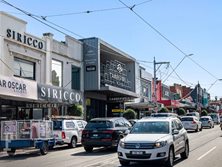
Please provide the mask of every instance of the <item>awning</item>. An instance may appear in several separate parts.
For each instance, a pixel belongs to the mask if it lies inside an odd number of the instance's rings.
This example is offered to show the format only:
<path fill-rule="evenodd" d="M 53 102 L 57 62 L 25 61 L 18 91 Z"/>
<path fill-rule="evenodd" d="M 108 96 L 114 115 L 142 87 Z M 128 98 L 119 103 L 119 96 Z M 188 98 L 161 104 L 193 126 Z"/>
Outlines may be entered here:
<path fill-rule="evenodd" d="M 165 108 L 166 107 L 176 108 L 185 106 L 185 105 L 176 100 L 161 100 L 157 102 L 164 104 Z"/>

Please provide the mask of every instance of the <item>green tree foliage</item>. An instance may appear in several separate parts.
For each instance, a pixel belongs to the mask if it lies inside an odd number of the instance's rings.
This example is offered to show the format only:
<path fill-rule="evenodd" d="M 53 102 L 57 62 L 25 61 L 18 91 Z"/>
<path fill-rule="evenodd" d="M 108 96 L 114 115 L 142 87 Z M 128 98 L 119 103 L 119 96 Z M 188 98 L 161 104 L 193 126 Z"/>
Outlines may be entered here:
<path fill-rule="evenodd" d="M 123 112 L 123 117 L 127 119 L 136 119 L 137 113 L 132 109 L 128 109 Z"/>
<path fill-rule="evenodd" d="M 75 103 L 72 107 L 71 115 L 73 116 L 77 116 L 82 117 L 83 115 L 83 109 L 82 105 L 75 105 Z"/>
<path fill-rule="evenodd" d="M 185 109 L 181 108 L 179 108 L 177 112 L 178 115 L 186 115 L 186 113 Z"/>
<path fill-rule="evenodd" d="M 207 116 L 208 114 L 209 113 L 205 110 L 202 110 L 201 115 L 202 116 Z"/>
<path fill-rule="evenodd" d="M 169 110 L 165 107 L 164 107 L 160 109 L 159 112 L 160 113 L 169 113 Z"/>

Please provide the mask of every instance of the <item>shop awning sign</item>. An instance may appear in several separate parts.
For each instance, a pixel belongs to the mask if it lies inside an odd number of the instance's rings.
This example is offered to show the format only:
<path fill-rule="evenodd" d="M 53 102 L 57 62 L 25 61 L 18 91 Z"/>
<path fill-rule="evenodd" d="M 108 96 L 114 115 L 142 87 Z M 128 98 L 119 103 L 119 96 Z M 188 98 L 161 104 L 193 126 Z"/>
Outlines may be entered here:
<path fill-rule="evenodd" d="M 16 97 L 20 97 L 30 99 L 37 100 L 37 83 L 34 81 L 32 81 L 20 78 L 14 77 L 8 77 L 0 75 L 0 95 L 11 96 Z"/>
<path fill-rule="evenodd" d="M 38 89 L 38 99 L 41 100 L 42 100 L 55 103 L 64 103 L 62 102 L 73 104 L 77 103 L 81 103 L 82 101 L 82 92 L 77 90 L 69 89 L 64 88 L 60 87 L 53 86 L 41 84 L 38 83 L 37 85 Z"/>

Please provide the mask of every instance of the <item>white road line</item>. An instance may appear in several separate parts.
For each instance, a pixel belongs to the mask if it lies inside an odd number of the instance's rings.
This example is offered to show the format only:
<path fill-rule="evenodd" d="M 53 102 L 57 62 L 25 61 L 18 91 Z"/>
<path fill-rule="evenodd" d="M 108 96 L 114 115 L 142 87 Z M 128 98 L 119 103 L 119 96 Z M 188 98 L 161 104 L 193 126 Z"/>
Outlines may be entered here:
<path fill-rule="evenodd" d="M 196 160 L 200 160 L 204 157 L 215 149 L 216 149 L 216 146 L 214 147 L 201 156 Z"/>

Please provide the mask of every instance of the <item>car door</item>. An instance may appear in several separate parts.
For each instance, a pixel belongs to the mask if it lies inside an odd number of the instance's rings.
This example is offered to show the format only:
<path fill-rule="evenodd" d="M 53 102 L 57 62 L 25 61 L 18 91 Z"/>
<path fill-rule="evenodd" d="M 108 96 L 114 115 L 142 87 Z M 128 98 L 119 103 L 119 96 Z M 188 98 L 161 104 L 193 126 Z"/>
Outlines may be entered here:
<path fill-rule="evenodd" d="M 174 149 L 176 153 L 179 149 L 179 134 L 173 134 L 174 131 L 177 130 L 176 123 L 174 120 L 171 122 L 172 133 L 173 137 Z"/>
<path fill-rule="evenodd" d="M 175 121 L 177 129 L 179 132 L 178 136 L 179 140 L 178 139 L 179 144 L 178 142 L 179 150 L 184 148 L 185 147 L 186 135 L 186 131 L 183 126 L 183 125 L 179 119 L 176 119 Z"/>

